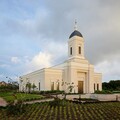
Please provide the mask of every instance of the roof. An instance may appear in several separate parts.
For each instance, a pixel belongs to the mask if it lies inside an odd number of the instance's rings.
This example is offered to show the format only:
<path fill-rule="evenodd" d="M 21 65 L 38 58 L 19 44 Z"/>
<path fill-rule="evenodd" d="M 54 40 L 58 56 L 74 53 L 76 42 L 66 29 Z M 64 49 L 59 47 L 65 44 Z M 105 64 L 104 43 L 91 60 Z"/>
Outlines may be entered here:
<path fill-rule="evenodd" d="M 71 33 L 71 34 L 69 38 L 69 39 L 73 37 L 74 36 L 76 36 L 83 37 L 81 33 L 79 31 L 75 30 Z"/>

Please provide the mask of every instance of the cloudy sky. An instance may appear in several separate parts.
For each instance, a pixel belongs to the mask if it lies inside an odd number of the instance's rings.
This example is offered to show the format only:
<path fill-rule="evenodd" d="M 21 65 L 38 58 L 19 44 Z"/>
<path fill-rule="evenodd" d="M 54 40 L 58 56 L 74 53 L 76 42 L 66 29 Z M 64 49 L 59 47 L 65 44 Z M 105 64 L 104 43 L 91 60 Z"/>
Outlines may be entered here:
<path fill-rule="evenodd" d="M 67 59 L 67 43 L 69 36 L 74 30 L 74 22 L 76 18 L 77 20 L 78 30 L 82 33 L 85 41 L 85 54 L 86 58 L 90 61 L 90 63 L 95 65 L 95 71 L 103 73 L 103 81 L 108 81 L 112 79 L 120 79 L 120 0 L 59 0 L 0 0 L 0 80 L 7 80 L 6 76 L 16 80 L 16 77 L 32 71 L 37 70 L 41 68 L 46 67 L 60 63 L 61 63 Z"/>

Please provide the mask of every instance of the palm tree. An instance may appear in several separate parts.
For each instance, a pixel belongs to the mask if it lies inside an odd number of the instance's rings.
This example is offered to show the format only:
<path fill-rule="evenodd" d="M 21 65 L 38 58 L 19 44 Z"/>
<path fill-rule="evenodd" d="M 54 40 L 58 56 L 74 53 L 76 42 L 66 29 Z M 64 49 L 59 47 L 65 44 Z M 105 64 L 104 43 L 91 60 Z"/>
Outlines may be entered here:
<path fill-rule="evenodd" d="M 26 85 L 26 90 L 27 88 L 29 93 L 30 93 L 32 85 L 30 85 L 32 84 L 28 82 Z"/>

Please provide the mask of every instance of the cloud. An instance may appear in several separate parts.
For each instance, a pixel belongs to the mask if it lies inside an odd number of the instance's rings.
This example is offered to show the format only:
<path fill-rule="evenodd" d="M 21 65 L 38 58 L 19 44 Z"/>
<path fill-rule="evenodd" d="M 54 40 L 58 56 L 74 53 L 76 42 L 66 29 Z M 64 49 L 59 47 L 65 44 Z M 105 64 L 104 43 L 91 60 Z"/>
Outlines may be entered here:
<path fill-rule="evenodd" d="M 10 66 L 6 64 L 0 64 L 0 68 L 6 68 Z"/>
<path fill-rule="evenodd" d="M 110 80 L 119 79 L 120 73 L 120 67 L 119 69 L 120 64 L 119 61 L 120 59 L 118 60 L 107 61 L 107 60 L 100 63 L 95 66 L 95 71 L 103 73 L 103 79 L 104 81 L 108 81 L 108 78 Z"/>
<path fill-rule="evenodd" d="M 66 42 L 70 34 L 73 30 L 73 23 L 77 15 L 78 26 L 85 39 L 85 43 L 86 55 L 92 64 L 96 64 L 100 62 L 106 60 L 109 55 L 114 54 L 120 52 L 119 46 L 120 42 L 119 40 L 120 24 L 120 19 L 119 12 L 120 10 L 118 5 L 119 1 L 115 2 L 110 1 L 109 4 L 106 2 L 94 1 L 92 5 L 90 1 L 70 1 L 66 0 L 64 3 L 60 1 L 56 3 L 56 1 L 49 1 L 49 0 L 45 2 L 44 3 L 45 8 L 43 9 L 37 8 L 32 18 L 20 19 L 14 19 L 12 20 L 8 19 L 6 26 L 8 26 L 8 30 L 12 31 L 12 33 L 17 32 L 17 34 L 27 37 L 30 40 L 34 41 L 39 44 L 41 44 L 40 48 L 44 50 L 44 45 L 45 43 L 49 43 L 62 44 Z M 112 13 L 112 18 L 111 16 Z"/>
<path fill-rule="evenodd" d="M 34 57 L 31 62 L 32 64 L 38 67 L 38 66 L 41 67 L 39 66 L 44 67 L 48 67 L 52 64 L 50 63 L 51 61 L 51 55 L 47 53 L 41 52 L 37 55 L 35 56 Z"/>
<path fill-rule="evenodd" d="M 1 82 L 4 77 L 4 75 L 2 74 L 0 74 L 0 80 Z"/>
<path fill-rule="evenodd" d="M 11 59 L 11 63 L 12 62 L 15 64 L 19 63 L 21 60 L 17 57 L 12 57 Z"/>
<path fill-rule="evenodd" d="M 61 63 L 67 59 L 67 57 L 68 53 L 67 55 L 68 50 L 67 45 L 67 41 L 66 39 L 63 43 L 59 42 L 55 42 L 51 40 L 50 41 L 46 41 L 44 45 L 43 44 L 44 48 L 43 46 L 42 50 L 48 52 L 52 55 L 52 62 L 51 60 L 52 64 L 53 65 Z"/>
<path fill-rule="evenodd" d="M 38 54 L 34 56 L 31 60 L 28 60 L 28 58 L 26 58 L 25 62 L 26 60 L 25 66 L 22 67 L 25 68 L 25 73 L 32 72 L 32 71 L 44 68 L 52 66 L 51 65 L 52 55 L 48 53 L 44 52 L 39 52 Z"/>
<path fill-rule="evenodd" d="M 17 0 L 19 1 L 10 0 L 13 2 L 7 2 L 5 1 L 0 3 L 0 8 L 2 12 L 0 12 L 0 41 L 1 45 L 0 52 L 1 55 L 8 55 L 11 59 L 15 66 L 7 61 L 4 63 L 2 62 L 1 64 L 5 64 L 11 66 L 14 70 L 11 72 L 16 71 L 21 74 L 29 70 L 31 71 L 45 66 L 46 65 L 53 65 L 58 63 L 62 63 L 67 57 L 67 41 L 71 33 L 74 29 L 74 19 L 77 19 L 78 25 L 78 29 L 83 35 L 85 42 L 85 55 L 88 60 L 93 64 L 100 68 L 104 68 L 107 71 L 109 71 L 108 66 L 112 65 L 120 67 L 119 61 L 120 59 L 118 58 L 120 51 L 119 47 L 120 43 L 120 35 L 119 37 L 120 29 L 120 14 L 119 16 L 120 8 L 119 6 L 120 2 L 119 0 L 114 1 L 110 0 L 102 1 L 104 0 L 93 0 L 92 2 L 88 0 L 84 1 L 85 0 L 74 0 L 76 1 L 71 0 L 59 1 L 53 0 L 39 1 L 41 0 L 35 1 L 23 1 Z M 105 75 L 105 79 L 109 79 L 109 75 L 102 69 L 103 74 Z M 114 70 L 117 72 L 118 69 L 115 66 Z M 110 71 L 110 74 L 113 75 L 114 71 Z M 120 76 L 119 71 L 117 74 L 118 78 Z M 7 71 L 11 71 L 10 67 Z M 11 58 L 15 56 L 18 58 Z M 4 61 L 3 57 L 0 57 Z M 28 56 L 26 58 L 23 56 Z M 19 66 L 16 64 L 19 63 Z M 41 60 L 45 59 L 45 61 Z"/>
<path fill-rule="evenodd" d="M 17 77 L 27 73 L 32 72 L 36 70 L 37 70 L 48 67 L 52 66 L 52 57 L 54 56 L 47 52 L 44 52 L 40 51 L 40 52 L 33 56 L 32 57 L 28 56 L 15 57 L 11 57 L 11 60 L 10 58 L 11 62 L 10 63 L 2 64 L 0 66 L 0 72 L 3 74 L 0 74 L 0 76 L 2 80 L 6 80 L 5 77 L 6 76 L 7 76 L 13 79 L 14 80 L 16 79 L 16 75 Z"/>

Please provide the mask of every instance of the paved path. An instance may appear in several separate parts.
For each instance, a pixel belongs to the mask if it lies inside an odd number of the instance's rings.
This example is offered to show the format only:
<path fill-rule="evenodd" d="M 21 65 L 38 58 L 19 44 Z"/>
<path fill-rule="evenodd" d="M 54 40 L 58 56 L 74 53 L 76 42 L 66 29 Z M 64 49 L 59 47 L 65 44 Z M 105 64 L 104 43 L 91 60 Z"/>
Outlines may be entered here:
<path fill-rule="evenodd" d="M 7 103 L 4 99 L 0 97 L 0 106 L 6 106 L 7 104 Z"/>
<path fill-rule="evenodd" d="M 39 100 L 27 101 L 23 103 L 26 104 L 31 104 L 36 103 L 47 102 L 55 100 L 53 99 L 55 98 L 50 98 L 48 99 Z M 0 97 L 0 106 L 4 106 L 4 108 L 7 104 L 7 103 L 4 99 Z"/>
<path fill-rule="evenodd" d="M 53 101 L 55 99 L 53 98 L 49 98 L 49 99 L 37 100 L 31 101 L 27 101 L 23 103 L 25 104 L 30 104 L 37 103 L 46 102 Z"/>

